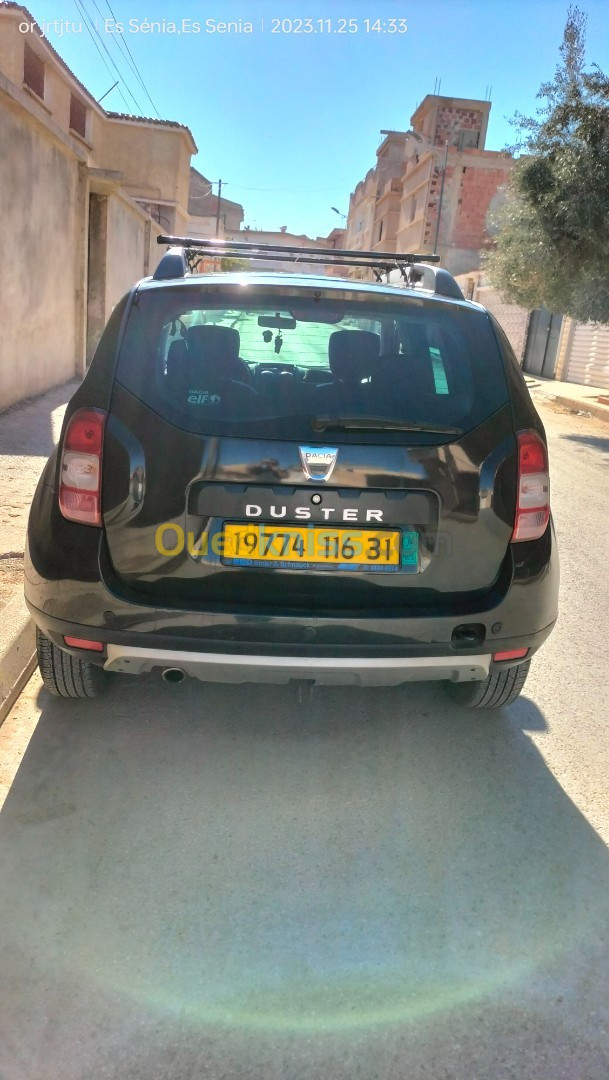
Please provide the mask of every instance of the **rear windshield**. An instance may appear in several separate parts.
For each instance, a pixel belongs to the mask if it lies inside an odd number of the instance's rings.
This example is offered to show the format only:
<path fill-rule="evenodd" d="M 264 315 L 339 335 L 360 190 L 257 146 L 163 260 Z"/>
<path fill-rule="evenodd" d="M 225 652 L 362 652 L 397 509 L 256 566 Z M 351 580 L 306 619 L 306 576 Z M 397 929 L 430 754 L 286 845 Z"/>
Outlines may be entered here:
<path fill-rule="evenodd" d="M 182 286 L 142 291 L 134 297 L 119 357 L 117 380 L 151 409 L 178 427 L 202 434 L 261 435 L 267 438 L 308 438 L 325 429 L 351 437 L 358 418 L 364 431 L 385 420 L 411 426 L 457 432 L 470 430 L 506 403 L 508 394 L 500 353 L 486 314 L 440 301 L 404 296 L 395 299 L 346 291 L 337 296 L 309 289 L 272 290 L 246 285 Z"/>

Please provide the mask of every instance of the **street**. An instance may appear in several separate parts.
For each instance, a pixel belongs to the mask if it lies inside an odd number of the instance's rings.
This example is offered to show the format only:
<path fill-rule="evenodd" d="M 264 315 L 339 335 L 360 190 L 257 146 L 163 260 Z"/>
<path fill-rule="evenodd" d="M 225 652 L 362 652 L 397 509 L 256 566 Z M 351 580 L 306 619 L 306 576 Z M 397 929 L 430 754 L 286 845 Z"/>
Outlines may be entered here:
<path fill-rule="evenodd" d="M 513 707 L 496 713 L 468 713 L 450 702 L 440 686 L 418 684 L 387 690 L 319 689 L 309 705 L 299 706 L 291 688 L 163 683 L 158 673 L 136 680 L 120 676 L 107 697 L 89 703 L 51 700 L 35 674 L 0 730 L 1 965 L 4 1001 L 0 1023 L 1 1080 L 183 1080 L 233 1078 L 269 1080 L 606 1080 L 609 1075 L 609 708 L 607 688 L 609 427 L 539 404 L 549 435 L 553 507 L 562 559 L 561 613 L 557 629 L 535 659 L 523 695 Z"/>

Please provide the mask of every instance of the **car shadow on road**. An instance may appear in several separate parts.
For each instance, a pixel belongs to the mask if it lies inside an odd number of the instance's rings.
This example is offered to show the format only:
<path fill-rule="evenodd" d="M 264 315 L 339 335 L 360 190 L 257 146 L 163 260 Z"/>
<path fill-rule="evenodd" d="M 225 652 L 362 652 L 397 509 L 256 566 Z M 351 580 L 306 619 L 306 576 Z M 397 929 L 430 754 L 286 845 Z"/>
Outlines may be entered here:
<path fill-rule="evenodd" d="M 609 437 L 591 435 L 571 434 L 558 436 L 562 439 L 583 447 L 587 447 L 605 454 L 609 456 Z"/>
<path fill-rule="evenodd" d="M 606 1080 L 609 1058 L 602 1044 L 606 997 L 609 861 L 606 847 L 551 773 L 527 732 L 543 732 L 547 721 L 525 696 L 510 709 L 488 714 L 466 712 L 449 701 L 438 687 L 418 685 L 387 690 L 321 689 L 307 706 L 298 706 L 291 688 L 204 686 L 190 681 L 171 688 L 154 675 L 138 680 L 120 679 L 105 700 L 62 704 L 40 691 L 41 716 L 0 816 L 2 970 L 9 976 L 0 1075 L 65 1080 L 101 1075 L 112 1078 L 224 1076 L 282 1080 L 303 1076 L 389 1078 L 535 1076 L 535 1080 L 572 1076 Z"/>

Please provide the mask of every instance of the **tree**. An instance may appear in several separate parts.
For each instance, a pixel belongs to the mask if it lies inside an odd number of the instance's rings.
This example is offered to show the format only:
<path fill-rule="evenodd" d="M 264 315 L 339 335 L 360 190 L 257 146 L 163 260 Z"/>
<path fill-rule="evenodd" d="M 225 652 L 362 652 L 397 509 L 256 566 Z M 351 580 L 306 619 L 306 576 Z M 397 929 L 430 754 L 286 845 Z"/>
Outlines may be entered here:
<path fill-rule="evenodd" d="M 490 226 L 496 235 L 494 247 L 482 259 L 491 281 L 506 298 L 533 309 L 542 306 L 582 321 L 609 323 L 609 80 L 595 64 L 590 72 L 584 72 L 586 16 L 574 5 L 569 9 L 554 81 L 541 85 L 537 97 L 544 102 L 534 118 L 517 114 L 511 122 L 521 137 L 509 151 L 520 154 L 513 168 L 503 204 L 498 209 Z"/>

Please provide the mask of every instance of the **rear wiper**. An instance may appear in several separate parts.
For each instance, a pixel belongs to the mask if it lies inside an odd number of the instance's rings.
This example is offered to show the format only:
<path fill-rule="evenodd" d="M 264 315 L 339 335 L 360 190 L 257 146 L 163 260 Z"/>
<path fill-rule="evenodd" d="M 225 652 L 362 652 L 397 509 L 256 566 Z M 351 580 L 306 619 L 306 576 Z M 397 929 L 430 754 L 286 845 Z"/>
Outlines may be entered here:
<path fill-rule="evenodd" d="M 334 430 L 389 431 L 416 432 L 462 436 L 464 431 L 456 427 L 436 425 L 426 423 L 375 416 L 360 417 L 321 416 L 313 418 L 311 422 L 313 429 L 317 431 Z"/>

